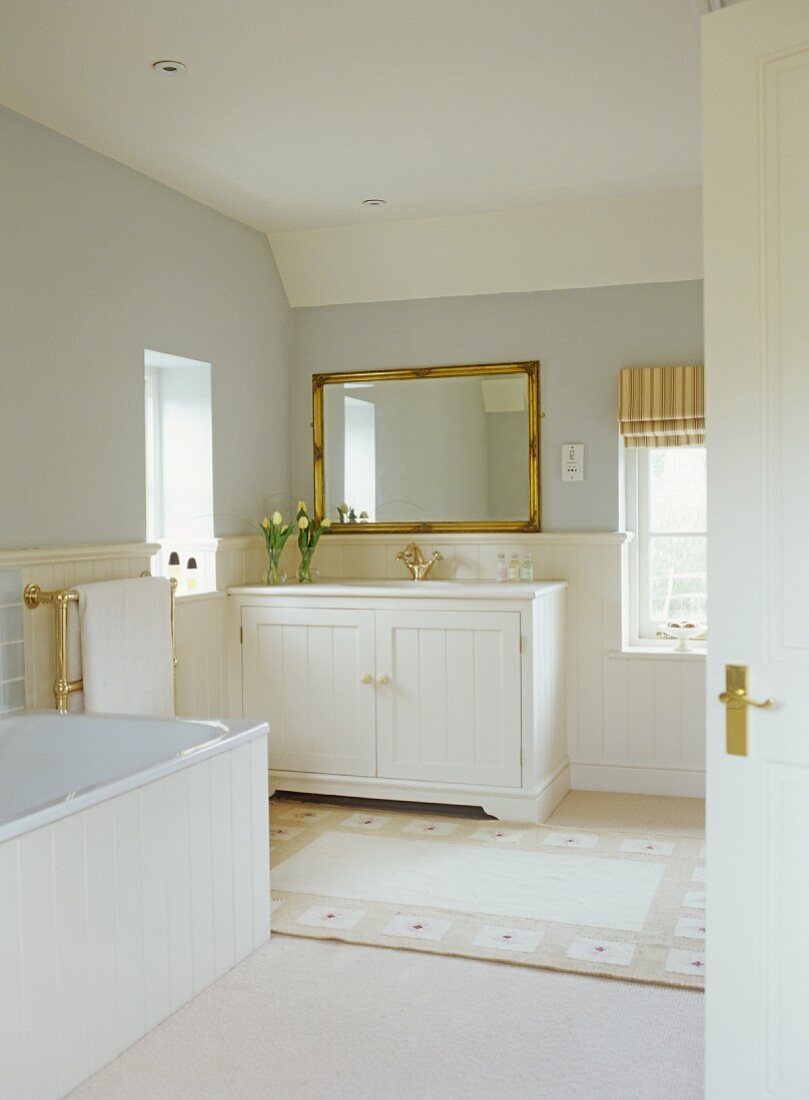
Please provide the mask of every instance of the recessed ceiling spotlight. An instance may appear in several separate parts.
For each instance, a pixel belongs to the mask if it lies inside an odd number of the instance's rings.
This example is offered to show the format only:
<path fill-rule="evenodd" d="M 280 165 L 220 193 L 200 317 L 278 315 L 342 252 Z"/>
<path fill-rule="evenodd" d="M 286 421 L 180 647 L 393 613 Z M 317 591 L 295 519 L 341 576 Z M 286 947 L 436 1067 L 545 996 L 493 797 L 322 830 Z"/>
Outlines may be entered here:
<path fill-rule="evenodd" d="M 151 65 L 153 70 L 159 72 L 172 75 L 184 72 L 186 68 L 185 64 L 177 60 L 164 59 L 155 62 Z"/>
<path fill-rule="evenodd" d="M 386 200 L 379 198 L 369 198 L 362 201 L 362 205 L 371 207 L 382 206 L 386 205 Z"/>

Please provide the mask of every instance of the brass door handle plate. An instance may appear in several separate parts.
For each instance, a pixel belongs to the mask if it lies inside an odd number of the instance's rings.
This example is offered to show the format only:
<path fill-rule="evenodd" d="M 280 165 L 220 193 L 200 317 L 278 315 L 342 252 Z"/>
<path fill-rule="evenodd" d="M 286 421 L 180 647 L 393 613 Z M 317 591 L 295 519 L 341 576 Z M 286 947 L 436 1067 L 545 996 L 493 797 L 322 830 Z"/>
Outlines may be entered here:
<path fill-rule="evenodd" d="M 770 697 L 760 702 L 748 697 L 748 666 L 726 665 L 726 690 L 718 696 L 719 701 L 726 705 L 726 750 L 728 754 L 744 756 L 748 755 L 748 731 L 747 708 L 752 706 L 758 709 L 770 709 L 776 705 L 776 701 Z"/>

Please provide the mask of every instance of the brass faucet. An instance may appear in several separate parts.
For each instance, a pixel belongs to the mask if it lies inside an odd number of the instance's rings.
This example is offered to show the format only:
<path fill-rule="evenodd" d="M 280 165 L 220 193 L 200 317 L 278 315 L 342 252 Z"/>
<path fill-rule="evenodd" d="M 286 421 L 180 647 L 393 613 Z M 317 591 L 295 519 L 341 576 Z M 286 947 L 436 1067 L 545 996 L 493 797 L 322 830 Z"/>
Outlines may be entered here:
<path fill-rule="evenodd" d="M 435 562 L 442 560 L 442 556 L 438 551 L 434 551 L 430 559 L 424 560 L 420 547 L 416 543 L 411 543 L 402 551 L 397 554 L 397 559 L 402 561 L 410 573 L 413 581 L 425 580 Z"/>

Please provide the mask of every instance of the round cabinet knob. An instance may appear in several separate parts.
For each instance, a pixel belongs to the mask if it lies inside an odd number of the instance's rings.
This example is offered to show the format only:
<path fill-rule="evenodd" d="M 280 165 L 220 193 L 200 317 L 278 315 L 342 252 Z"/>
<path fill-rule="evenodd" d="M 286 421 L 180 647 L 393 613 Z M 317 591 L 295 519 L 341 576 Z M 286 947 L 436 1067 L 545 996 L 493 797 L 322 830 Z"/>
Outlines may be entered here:
<path fill-rule="evenodd" d="M 390 677 L 385 674 L 379 674 L 377 677 L 377 683 L 380 685 L 387 685 L 390 681 Z"/>
<path fill-rule="evenodd" d="M 372 673 L 365 672 L 360 675 L 360 682 L 366 685 L 372 683 L 373 679 Z"/>

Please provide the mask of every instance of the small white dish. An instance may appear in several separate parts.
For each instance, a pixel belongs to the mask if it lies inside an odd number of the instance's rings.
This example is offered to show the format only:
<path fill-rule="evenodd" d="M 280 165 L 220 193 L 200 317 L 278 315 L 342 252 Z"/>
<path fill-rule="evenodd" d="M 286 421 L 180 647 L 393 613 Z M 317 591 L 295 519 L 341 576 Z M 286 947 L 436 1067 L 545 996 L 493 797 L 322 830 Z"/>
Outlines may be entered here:
<path fill-rule="evenodd" d="M 689 642 L 703 633 L 705 628 L 703 624 L 682 620 L 684 621 L 673 621 L 666 624 L 666 632 L 680 641 L 676 649 L 677 652 L 690 652 Z"/>

